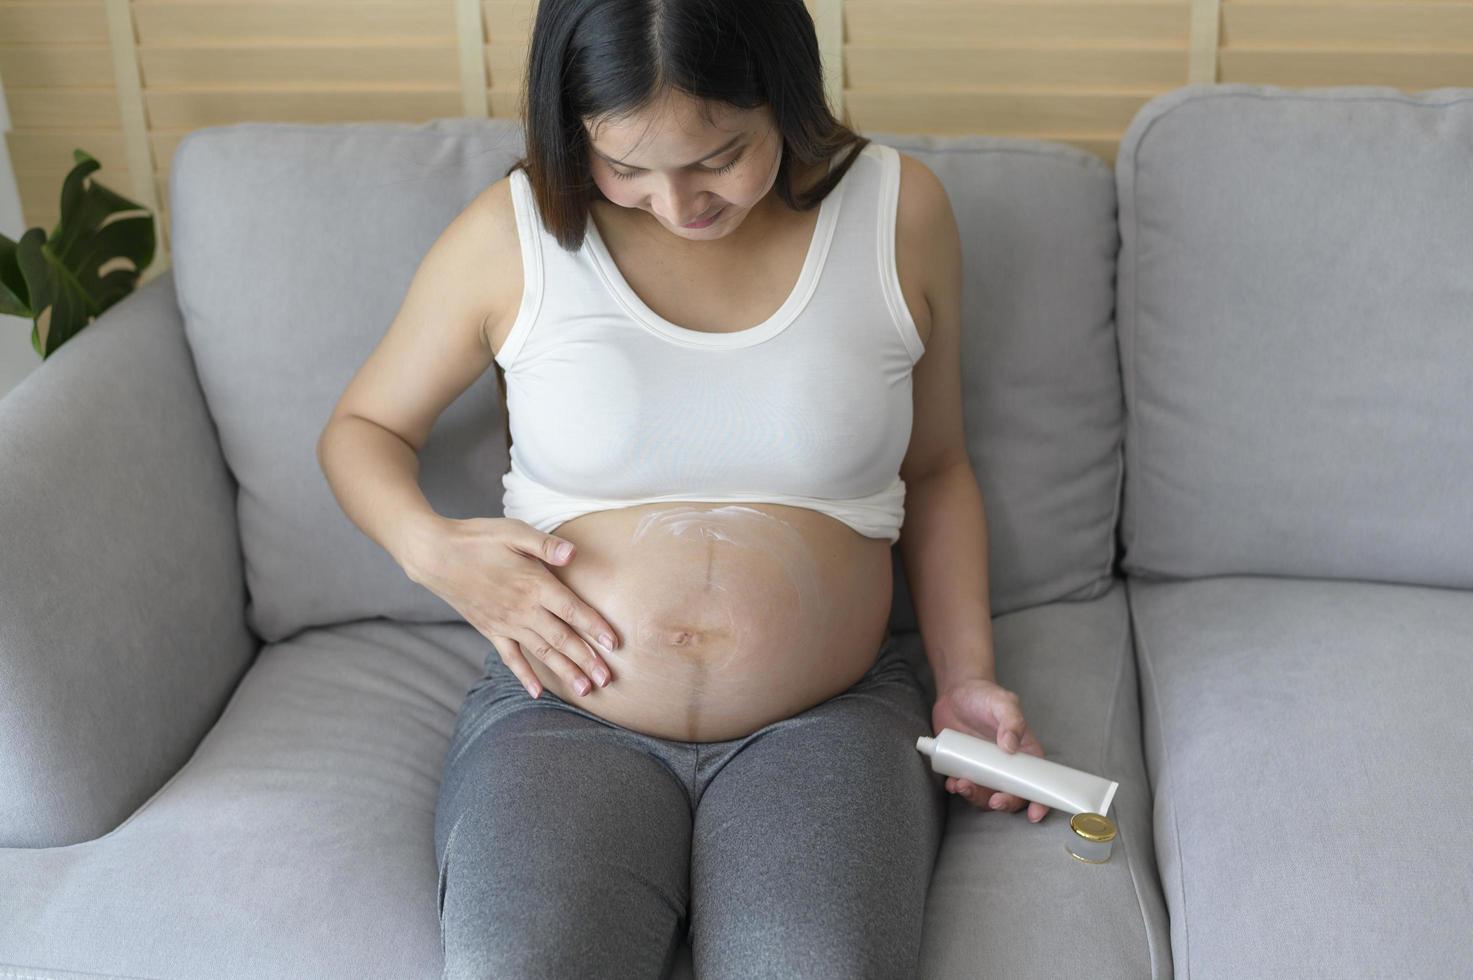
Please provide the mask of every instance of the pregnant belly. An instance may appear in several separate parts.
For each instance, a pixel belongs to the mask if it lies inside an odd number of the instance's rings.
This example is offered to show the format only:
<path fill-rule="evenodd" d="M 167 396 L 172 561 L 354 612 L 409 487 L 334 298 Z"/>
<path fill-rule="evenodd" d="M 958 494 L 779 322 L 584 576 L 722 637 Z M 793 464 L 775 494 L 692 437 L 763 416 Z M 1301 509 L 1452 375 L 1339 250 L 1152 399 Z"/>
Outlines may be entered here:
<path fill-rule="evenodd" d="M 893 588 L 888 540 L 863 536 L 836 519 L 810 509 L 763 503 L 665 502 L 586 514 L 563 523 L 554 533 L 578 546 L 568 566 L 547 565 L 550 571 L 610 622 L 622 643 L 610 654 L 601 654 L 613 677 L 607 686 L 579 696 L 563 678 L 534 656 L 527 659 L 544 686 L 565 701 L 624 727 L 671 740 L 706 742 L 737 738 L 827 700 L 856 683 L 874 663 L 887 629 Z"/>

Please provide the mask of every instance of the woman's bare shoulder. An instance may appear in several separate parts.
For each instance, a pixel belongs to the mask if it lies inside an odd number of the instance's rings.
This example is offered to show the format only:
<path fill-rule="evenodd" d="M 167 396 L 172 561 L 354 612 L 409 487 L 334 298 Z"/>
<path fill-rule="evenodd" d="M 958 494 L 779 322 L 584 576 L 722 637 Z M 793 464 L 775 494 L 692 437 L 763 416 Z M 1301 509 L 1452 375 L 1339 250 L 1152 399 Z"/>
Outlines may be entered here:
<path fill-rule="evenodd" d="M 508 175 L 493 182 L 476 195 L 464 210 L 472 218 L 475 230 L 473 252 L 468 258 L 469 267 L 476 271 L 472 278 L 482 290 L 486 315 L 483 321 L 482 340 L 493 354 L 498 352 L 519 308 L 523 289 L 523 268 L 517 219 L 511 191 L 511 179 Z"/>
<path fill-rule="evenodd" d="M 958 290 L 961 270 L 960 233 L 950 199 L 940 178 L 920 160 L 903 152 L 898 152 L 901 162 L 896 234 L 896 260 L 903 293 L 924 346 L 929 347 L 932 308 L 943 298 Z"/>
<path fill-rule="evenodd" d="M 493 354 L 485 339 L 494 314 L 504 305 L 505 280 L 514 275 L 520 280 L 520 263 L 516 258 L 515 231 L 509 248 L 503 239 L 498 195 L 505 194 L 492 186 L 475 197 L 441 231 L 415 268 L 401 304 L 382 337 L 349 383 L 332 415 L 346 414 L 368 419 L 394 432 L 419 452 L 441 412 L 491 367 Z"/>

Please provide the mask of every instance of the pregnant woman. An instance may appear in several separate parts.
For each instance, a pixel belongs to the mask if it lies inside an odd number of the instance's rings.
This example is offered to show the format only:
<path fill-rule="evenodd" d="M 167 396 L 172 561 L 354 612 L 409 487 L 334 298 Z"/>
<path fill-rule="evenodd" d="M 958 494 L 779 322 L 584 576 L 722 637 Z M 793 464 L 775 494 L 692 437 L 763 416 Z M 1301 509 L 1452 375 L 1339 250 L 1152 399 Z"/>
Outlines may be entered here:
<path fill-rule="evenodd" d="M 344 509 L 396 556 L 411 578 L 445 598 L 494 644 L 460 710 L 446 758 L 434 826 L 446 978 L 661 978 L 688 933 L 698 978 L 911 978 L 917 969 L 929 881 L 951 791 L 979 806 L 1018 811 L 1029 801 L 935 776 L 913 743 L 948 726 L 1042 757 L 1013 694 L 994 683 L 981 499 L 964 447 L 959 384 L 961 253 L 956 223 L 940 181 L 918 161 L 856 135 L 826 109 L 814 26 L 801 0 L 541 0 L 530 43 L 524 116 L 527 156 L 465 207 L 428 253 L 390 330 L 344 394 L 319 450 Z M 413 458 L 441 411 L 494 363 L 503 372 L 512 450 L 501 519 L 448 520 L 435 515 L 415 486 Z M 887 631 L 892 591 L 890 546 L 899 541 L 936 684 L 935 704 Z"/>

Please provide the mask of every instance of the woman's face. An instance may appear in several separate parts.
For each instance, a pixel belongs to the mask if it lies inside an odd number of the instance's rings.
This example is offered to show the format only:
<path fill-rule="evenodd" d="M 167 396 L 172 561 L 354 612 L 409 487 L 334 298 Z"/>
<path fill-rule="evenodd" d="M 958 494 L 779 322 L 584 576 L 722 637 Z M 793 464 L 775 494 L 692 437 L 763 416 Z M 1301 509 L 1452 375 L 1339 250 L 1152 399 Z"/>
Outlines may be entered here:
<path fill-rule="evenodd" d="M 718 239 L 727 235 L 766 198 L 776 181 L 783 143 L 767 107 L 744 111 L 721 103 L 710 105 L 715 125 L 708 124 L 699 111 L 700 103 L 681 93 L 671 93 L 655 107 L 631 118 L 605 122 L 591 129 L 586 118 L 583 123 L 592 147 L 590 165 L 594 181 L 606 198 L 618 206 L 650 212 L 671 234 L 693 241 Z M 697 220 L 710 222 L 699 228 L 684 227 Z"/>

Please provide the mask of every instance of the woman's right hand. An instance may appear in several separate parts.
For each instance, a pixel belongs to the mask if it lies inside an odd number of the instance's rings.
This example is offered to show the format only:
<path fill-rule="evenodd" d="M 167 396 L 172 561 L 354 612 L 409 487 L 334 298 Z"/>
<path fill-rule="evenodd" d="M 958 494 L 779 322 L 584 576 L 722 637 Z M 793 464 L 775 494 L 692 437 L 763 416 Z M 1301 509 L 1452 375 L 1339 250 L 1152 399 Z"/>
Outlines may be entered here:
<path fill-rule="evenodd" d="M 571 542 L 540 531 L 520 519 L 504 518 L 445 519 L 420 550 L 420 559 L 404 569 L 411 580 L 437 594 L 494 644 L 502 660 L 535 699 L 543 689 L 526 656 L 530 653 L 567 681 L 569 687 L 584 696 L 592 690 L 589 676 L 605 687 L 611 674 L 594 646 L 601 634 L 610 637 L 610 647 L 617 647 L 618 637 L 611 624 L 547 569 L 546 564 L 567 565 L 576 550 Z M 566 544 L 568 554 L 559 556 L 557 549 Z"/>

